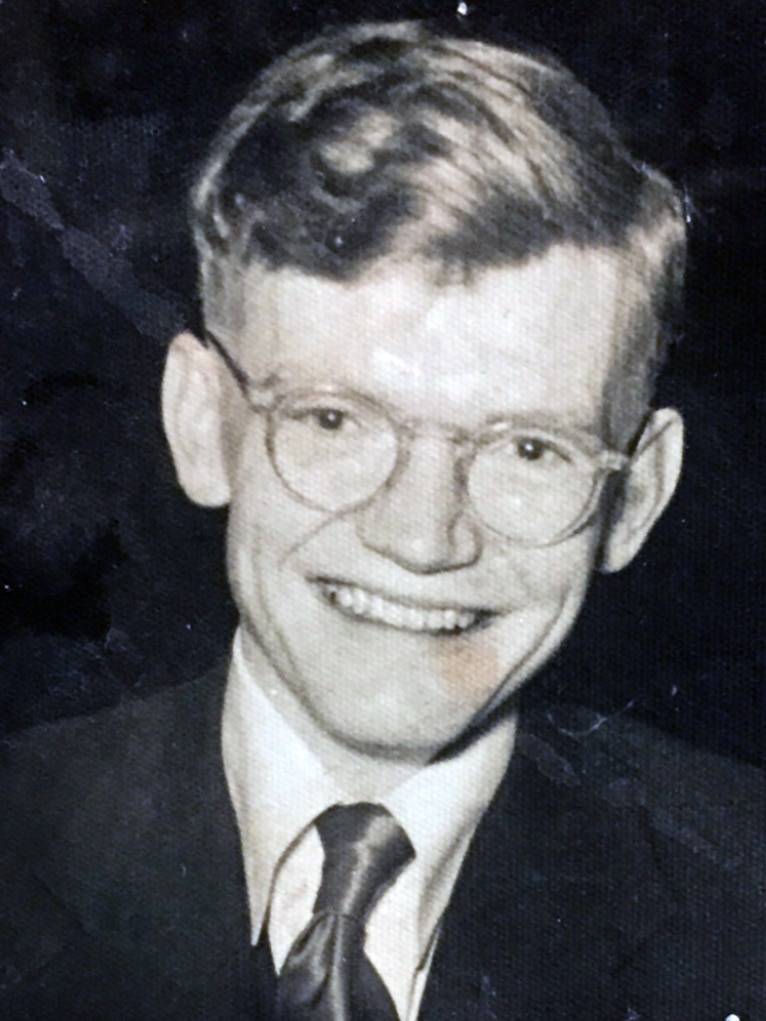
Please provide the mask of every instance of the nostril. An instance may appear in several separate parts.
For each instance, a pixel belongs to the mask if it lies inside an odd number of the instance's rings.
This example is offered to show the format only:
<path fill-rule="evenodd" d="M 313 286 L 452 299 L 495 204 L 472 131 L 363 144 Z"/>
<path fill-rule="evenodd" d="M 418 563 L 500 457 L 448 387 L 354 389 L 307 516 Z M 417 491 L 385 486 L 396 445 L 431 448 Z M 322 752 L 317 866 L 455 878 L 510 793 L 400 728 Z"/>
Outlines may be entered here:
<path fill-rule="evenodd" d="M 478 533 L 470 522 L 461 514 L 447 514 L 422 505 L 403 506 L 397 501 L 384 497 L 358 514 L 357 531 L 364 545 L 409 570 L 421 573 L 453 569 L 474 562 L 480 552 L 480 541 Z"/>

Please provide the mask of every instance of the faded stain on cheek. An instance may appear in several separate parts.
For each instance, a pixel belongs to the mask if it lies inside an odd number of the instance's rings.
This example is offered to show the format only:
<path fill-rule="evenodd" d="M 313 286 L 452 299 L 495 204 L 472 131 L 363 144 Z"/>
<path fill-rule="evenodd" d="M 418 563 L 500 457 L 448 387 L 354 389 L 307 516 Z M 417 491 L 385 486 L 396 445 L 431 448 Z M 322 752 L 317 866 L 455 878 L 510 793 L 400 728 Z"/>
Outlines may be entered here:
<path fill-rule="evenodd" d="M 435 651 L 437 673 L 451 697 L 458 701 L 480 705 L 494 693 L 494 689 L 500 682 L 501 664 L 494 641 L 487 633 L 479 633 L 467 637 L 439 642 Z"/>

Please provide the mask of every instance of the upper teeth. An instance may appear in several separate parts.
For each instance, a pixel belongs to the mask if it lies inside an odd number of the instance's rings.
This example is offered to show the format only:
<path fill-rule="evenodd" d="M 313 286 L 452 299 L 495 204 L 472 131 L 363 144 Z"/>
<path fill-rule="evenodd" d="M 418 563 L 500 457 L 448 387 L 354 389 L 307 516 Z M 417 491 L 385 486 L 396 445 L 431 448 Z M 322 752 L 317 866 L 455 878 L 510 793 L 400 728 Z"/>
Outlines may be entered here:
<path fill-rule="evenodd" d="M 447 608 L 442 609 L 420 608 L 395 602 L 355 586 L 319 581 L 319 586 L 324 595 L 342 610 L 352 615 L 379 622 L 401 629 L 413 631 L 462 631 L 474 625 L 479 617 L 479 612 Z"/>

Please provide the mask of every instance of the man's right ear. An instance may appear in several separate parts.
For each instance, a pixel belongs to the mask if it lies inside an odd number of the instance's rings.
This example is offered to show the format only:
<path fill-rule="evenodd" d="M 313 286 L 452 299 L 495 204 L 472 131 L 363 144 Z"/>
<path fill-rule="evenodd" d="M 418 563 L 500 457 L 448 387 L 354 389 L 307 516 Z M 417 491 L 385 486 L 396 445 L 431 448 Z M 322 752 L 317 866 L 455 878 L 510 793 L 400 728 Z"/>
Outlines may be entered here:
<path fill-rule="evenodd" d="M 221 411 L 221 372 L 218 356 L 190 333 L 184 332 L 175 337 L 168 350 L 162 386 L 162 412 L 164 428 L 172 454 L 178 479 L 188 497 L 200 506 L 215 507 L 226 505 L 231 496 L 223 439 Z"/>

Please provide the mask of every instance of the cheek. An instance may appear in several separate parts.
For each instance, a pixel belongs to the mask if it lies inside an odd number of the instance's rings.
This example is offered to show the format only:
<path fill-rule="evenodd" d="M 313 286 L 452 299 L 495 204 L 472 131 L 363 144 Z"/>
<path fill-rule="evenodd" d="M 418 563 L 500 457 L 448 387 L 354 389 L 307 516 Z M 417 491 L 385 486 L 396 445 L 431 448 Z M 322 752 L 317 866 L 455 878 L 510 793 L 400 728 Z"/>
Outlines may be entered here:
<path fill-rule="evenodd" d="M 585 594 L 591 573 L 595 544 L 591 536 L 579 536 L 570 542 L 548 549 L 516 552 L 512 563 L 506 558 L 500 582 L 496 573 L 493 585 L 504 589 L 508 613 L 485 630 L 457 641 L 437 645 L 433 652 L 433 670 L 451 696 L 462 701 L 477 703 L 492 695 L 506 677 L 536 667 L 564 637 L 573 623 Z"/>
<path fill-rule="evenodd" d="M 524 577 L 531 593 L 536 594 L 541 601 L 564 601 L 575 591 L 581 591 L 588 583 L 593 572 L 599 544 L 600 527 L 593 526 L 557 545 L 532 551 L 525 566 Z"/>
<path fill-rule="evenodd" d="M 235 483 L 229 511 L 230 525 L 230 538 L 248 555 L 254 554 L 277 557 L 298 533 L 303 506 L 292 498 L 273 469 L 267 453 L 264 437 L 259 430 L 252 429 L 240 443 L 235 471 Z"/>
<path fill-rule="evenodd" d="M 502 665 L 495 642 L 488 631 L 465 639 L 459 639 L 452 644 L 445 642 L 437 645 L 435 653 L 435 669 L 448 694 L 471 702 L 487 693 L 487 689 L 495 686 L 499 675 L 502 671 Z"/>
<path fill-rule="evenodd" d="M 238 465 L 236 485 L 229 509 L 229 560 L 231 573 L 236 576 L 243 595 L 257 592 L 264 594 L 271 586 L 284 585 L 285 578 L 279 576 L 282 565 L 328 523 L 328 516 L 301 502 L 288 491 L 274 471 L 262 444 L 260 449 L 250 447 Z"/>
<path fill-rule="evenodd" d="M 535 549 L 510 549 L 501 547 L 488 553 L 485 560 L 486 590 L 496 605 L 506 606 L 512 611 L 552 611 L 569 597 L 573 590 L 580 590 L 586 585 L 592 573 L 596 554 L 598 537 L 595 529 L 588 530 L 557 545 Z"/>
<path fill-rule="evenodd" d="M 275 575 L 277 566 L 289 545 L 294 529 L 291 525 L 291 509 L 283 487 L 274 475 L 267 457 L 248 447 L 242 454 L 237 465 L 236 478 L 229 509 L 227 552 L 229 576 L 240 606 L 252 604 L 255 599 L 259 599 Z"/>

